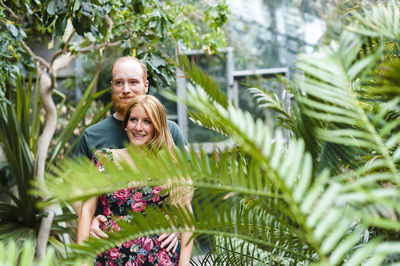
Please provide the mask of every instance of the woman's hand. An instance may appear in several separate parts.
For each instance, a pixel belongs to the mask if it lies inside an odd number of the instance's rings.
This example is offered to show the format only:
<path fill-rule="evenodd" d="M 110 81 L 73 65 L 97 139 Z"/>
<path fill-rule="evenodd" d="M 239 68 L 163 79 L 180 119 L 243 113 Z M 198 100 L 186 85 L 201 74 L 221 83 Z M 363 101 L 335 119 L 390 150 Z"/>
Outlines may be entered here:
<path fill-rule="evenodd" d="M 91 222 L 90 231 L 89 235 L 92 237 L 99 238 L 108 238 L 109 236 L 104 232 L 100 229 L 100 225 L 103 223 L 107 222 L 107 218 L 103 215 L 99 214 L 101 215 L 94 216 Z"/>
<path fill-rule="evenodd" d="M 179 233 L 177 232 L 173 232 L 171 233 L 163 233 L 159 235 L 158 241 L 162 242 L 161 244 L 161 248 L 167 247 L 166 250 L 168 252 L 172 251 L 172 253 L 175 253 L 178 246 L 179 240 Z"/>

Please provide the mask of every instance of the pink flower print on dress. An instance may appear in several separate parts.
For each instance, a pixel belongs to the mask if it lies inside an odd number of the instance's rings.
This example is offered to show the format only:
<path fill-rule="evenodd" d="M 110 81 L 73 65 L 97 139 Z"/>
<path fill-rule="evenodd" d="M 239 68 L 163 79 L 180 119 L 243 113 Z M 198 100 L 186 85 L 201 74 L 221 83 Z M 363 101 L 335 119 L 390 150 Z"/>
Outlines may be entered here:
<path fill-rule="evenodd" d="M 159 259 L 160 263 L 157 265 L 163 266 L 167 266 L 171 265 L 170 257 L 168 255 L 164 249 L 161 249 L 157 254 L 157 258 Z"/>
<path fill-rule="evenodd" d="M 123 242 L 123 246 L 126 248 L 130 248 L 134 242 L 132 240 L 124 243 Z"/>
<path fill-rule="evenodd" d="M 138 200 L 133 203 L 132 202 L 131 208 L 133 212 L 140 212 L 144 210 L 146 203 L 144 200 Z"/>
<path fill-rule="evenodd" d="M 116 266 L 118 265 L 109 259 L 107 262 L 107 266 Z"/>
<path fill-rule="evenodd" d="M 142 198 L 142 193 L 140 192 L 136 192 L 134 196 L 133 195 L 133 199 L 137 200 L 141 200 Z"/>
<path fill-rule="evenodd" d="M 107 200 L 104 196 L 100 196 L 100 198 L 102 205 L 104 209 L 104 215 L 106 216 L 110 216 L 112 213 L 108 206 L 108 204 Z"/>
<path fill-rule="evenodd" d="M 126 201 L 128 196 L 129 197 L 133 194 L 130 191 L 130 189 L 122 189 L 114 192 L 114 196 L 117 200 L 118 204 L 124 204 Z"/>
<path fill-rule="evenodd" d="M 116 230 L 119 231 L 120 231 L 120 227 L 117 225 L 115 221 L 111 220 L 110 219 L 111 228 Z M 111 231 L 112 233 L 112 230 Z"/>
<path fill-rule="evenodd" d="M 152 198 L 152 202 L 156 202 L 160 200 L 160 197 L 158 196 L 156 196 Z"/>
<path fill-rule="evenodd" d="M 154 257 L 150 254 L 148 254 L 148 260 L 149 262 L 153 262 L 154 261 Z"/>
<path fill-rule="evenodd" d="M 111 260 L 114 260 L 120 257 L 120 253 L 118 249 L 119 248 L 113 248 L 109 250 L 109 256 Z"/>
<path fill-rule="evenodd" d="M 142 245 L 142 249 L 148 252 L 149 251 L 153 249 L 154 244 L 151 238 L 147 237 L 146 237 L 142 239 L 143 244 Z"/>
<path fill-rule="evenodd" d="M 155 187 L 152 189 L 152 193 L 153 195 L 157 195 L 163 190 L 159 187 Z"/>
<path fill-rule="evenodd" d="M 140 246 L 142 242 L 141 238 L 136 238 L 138 239 L 133 240 L 133 243 L 138 246 Z"/>

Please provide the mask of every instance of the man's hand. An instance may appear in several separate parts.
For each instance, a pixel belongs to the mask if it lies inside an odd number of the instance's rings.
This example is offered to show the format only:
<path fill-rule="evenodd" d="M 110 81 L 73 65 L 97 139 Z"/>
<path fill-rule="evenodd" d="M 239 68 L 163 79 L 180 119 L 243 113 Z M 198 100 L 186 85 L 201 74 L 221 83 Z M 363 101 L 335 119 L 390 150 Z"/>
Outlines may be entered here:
<path fill-rule="evenodd" d="M 174 233 L 163 233 L 159 236 L 158 240 L 163 243 L 161 243 L 161 248 L 163 248 L 167 246 L 166 250 L 167 252 L 172 251 L 174 254 L 176 250 L 177 249 L 179 240 L 178 238 L 179 234 L 176 232 L 172 232 Z"/>
<path fill-rule="evenodd" d="M 99 238 L 108 238 L 108 235 L 101 230 L 100 227 L 101 223 L 103 223 L 107 222 L 107 218 L 103 215 L 94 216 L 91 223 L 89 235 L 92 237 Z"/>

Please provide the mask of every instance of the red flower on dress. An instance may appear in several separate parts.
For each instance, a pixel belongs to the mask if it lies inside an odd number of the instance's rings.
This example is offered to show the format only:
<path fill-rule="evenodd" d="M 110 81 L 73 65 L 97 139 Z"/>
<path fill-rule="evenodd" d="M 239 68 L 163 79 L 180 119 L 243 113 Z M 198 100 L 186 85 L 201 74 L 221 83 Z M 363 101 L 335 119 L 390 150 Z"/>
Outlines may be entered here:
<path fill-rule="evenodd" d="M 139 201 L 135 201 L 131 206 L 132 211 L 135 212 L 139 212 L 143 211 L 144 208 L 146 204 L 146 201 L 142 200 L 137 200 Z"/>
<path fill-rule="evenodd" d="M 160 197 L 158 196 L 154 197 L 152 199 L 153 202 L 156 202 L 160 200 Z"/>
<path fill-rule="evenodd" d="M 133 199 L 137 200 L 141 200 L 142 198 L 142 193 L 140 192 L 136 192 L 134 196 L 133 195 Z"/>
<path fill-rule="evenodd" d="M 141 238 L 136 238 L 138 239 L 133 240 L 133 243 L 138 246 L 140 246 L 142 242 Z"/>
<path fill-rule="evenodd" d="M 112 229 L 114 229 L 118 231 L 120 231 L 120 227 L 117 225 L 115 221 L 111 220 L 110 219 L 110 224 Z"/>
<path fill-rule="evenodd" d="M 150 254 L 148 254 L 148 260 L 149 262 L 153 262 L 154 261 L 154 257 Z"/>
<path fill-rule="evenodd" d="M 122 189 L 114 192 L 114 196 L 117 200 L 119 204 L 124 204 L 129 196 L 133 195 L 132 194 L 130 191 L 130 189 Z"/>
<path fill-rule="evenodd" d="M 126 263 L 125 262 L 125 266 L 142 266 L 142 264 L 140 260 L 137 260 L 133 262 L 129 261 Z"/>
<path fill-rule="evenodd" d="M 104 208 L 104 215 L 107 216 L 111 216 L 112 213 L 109 207 L 105 207 L 107 208 Z"/>
<path fill-rule="evenodd" d="M 160 263 L 158 265 L 162 266 L 166 266 L 171 265 L 170 257 L 168 255 L 165 250 L 161 249 L 157 254 L 157 258 L 159 259 Z"/>
<path fill-rule="evenodd" d="M 154 195 L 158 195 L 162 190 L 162 188 L 158 187 L 154 187 L 152 190 L 152 194 Z"/>
<path fill-rule="evenodd" d="M 113 248 L 109 250 L 109 256 L 111 260 L 114 260 L 120 257 L 120 253 L 118 249 L 119 248 Z"/>
<path fill-rule="evenodd" d="M 123 245 L 125 248 L 130 248 L 134 242 L 131 240 L 132 241 L 124 242 Z"/>
<path fill-rule="evenodd" d="M 144 251 L 149 251 L 153 249 L 154 244 L 151 238 L 147 237 L 146 237 L 142 239 L 143 244 L 142 245 L 142 249 L 146 250 Z"/>
<path fill-rule="evenodd" d="M 108 266 L 117 266 L 117 264 L 110 260 L 108 260 L 107 263 Z"/>
<path fill-rule="evenodd" d="M 107 216 L 111 216 L 112 213 L 109 207 L 108 208 L 108 203 L 106 198 L 104 196 L 100 196 L 100 198 L 104 211 L 104 215 Z"/>

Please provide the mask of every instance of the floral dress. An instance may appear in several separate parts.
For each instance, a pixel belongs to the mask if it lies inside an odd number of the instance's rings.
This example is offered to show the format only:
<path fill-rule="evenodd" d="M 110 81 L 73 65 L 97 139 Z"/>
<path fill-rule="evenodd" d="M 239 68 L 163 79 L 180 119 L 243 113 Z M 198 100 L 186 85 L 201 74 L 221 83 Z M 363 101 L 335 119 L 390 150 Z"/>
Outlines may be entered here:
<path fill-rule="evenodd" d="M 149 207 L 161 207 L 167 196 L 160 187 L 142 186 L 144 187 L 133 187 L 116 191 L 110 193 L 104 194 L 99 197 L 103 210 L 103 215 L 107 217 L 107 221 L 100 226 L 103 231 L 111 232 L 114 230 L 120 230 L 115 221 L 117 219 L 129 220 L 131 216 L 129 211 L 136 212 L 142 212 Z M 121 244 L 98 255 L 95 261 L 95 265 L 125 265 L 127 266 L 154 265 L 164 266 L 169 265 L 178 265 L 178 257 L 177 252 L 173 253 L 168 253 L 165 248 L 161 248 L 161 244 L 157 239 L 159 235 L 151 235 L 138 238 Z M 104 149 L 100 151 L 96 151 L 95 155 L 91 160 L 101 172 L 105 172 L 104 168 L 96 158 L 96 156 L 104 156 L 113 161 L 113 156 L 111 150 Z"/>

